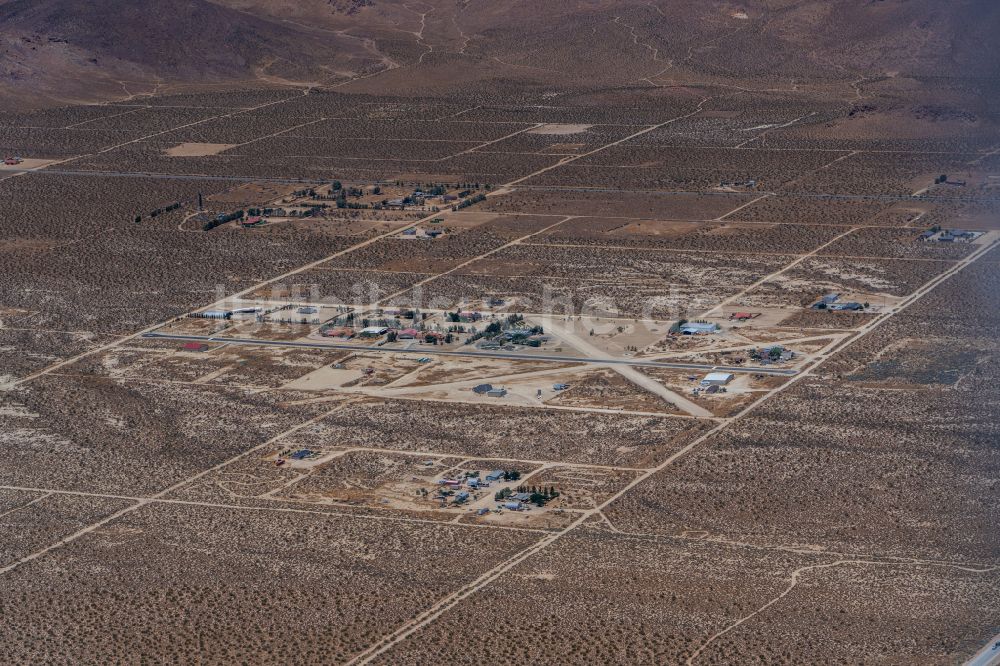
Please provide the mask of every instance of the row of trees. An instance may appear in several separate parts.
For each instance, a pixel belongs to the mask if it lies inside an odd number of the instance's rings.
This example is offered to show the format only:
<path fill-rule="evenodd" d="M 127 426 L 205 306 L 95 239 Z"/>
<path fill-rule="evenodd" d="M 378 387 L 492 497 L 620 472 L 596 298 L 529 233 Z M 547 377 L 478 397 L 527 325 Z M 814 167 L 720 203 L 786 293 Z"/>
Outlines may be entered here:
<path fill-rule="evenodd" d="M 539 507 L 543 506 L 548 502 L 558 497 L 559 494 L 554 487 L 541 487 L 531 486 L 529 491 L 528 486 L 517 486 L 516 493 L 529 493 L 529 502 Z M 504 488 L 494 494 L 495 501 L 503 501 L 512 496 L 515 492 L 508 488 Z"/>
<path fill-rule="evenodd" d="M 202 227 L 203 231 L 208 231 L 228 222 L 241 219 L 245 216 L 245 210 L 239 210 L 228 214 L 220 214 L 215 218 L 204 223 Z"/>
<path fill-rule="evenodd" d="M 457 211 L 469 207 L 486 199 L 486 195 L 483 193 L 479 193 L 474 196 L 464 200 L 452 207 L 452 211 Z"/>

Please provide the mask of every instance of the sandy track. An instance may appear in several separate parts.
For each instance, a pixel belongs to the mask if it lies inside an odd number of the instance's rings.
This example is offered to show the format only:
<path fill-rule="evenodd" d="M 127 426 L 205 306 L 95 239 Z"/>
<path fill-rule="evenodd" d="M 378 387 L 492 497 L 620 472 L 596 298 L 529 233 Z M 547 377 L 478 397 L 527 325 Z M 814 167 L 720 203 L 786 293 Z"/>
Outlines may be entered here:
<path fill-rule="evenodd" d="M 752 619 L 780 601 L 790 594 L 797 586 L 804 576 L 814 571 L 843 566 L 890 566 L 894 567 L 917 566 L 934 566 L 950 568 L 973 573 L 988 573 L 1000 569 L 997 565 L 980 569 L 963 565 L 937 563 L 923 564 L 905 563 L 858 559 L 842 559 L 834 562 L 800 567 L 792 572 L 789 584 L 786 589 L 753 612 L 743 617 L 712 635 L 698 647 L 685 663 L 689 666 L 695 662 L 698 658 L 714 641 Z"/>
<path fill-rule="evenodd" d="M 693 416 L 704 418 L 711 418 L 715 415 L 707 409 L 691 401 L 641 372 L 631 365 L 619 364 L 608 366 L 632 383 L 657 396 L 681 410 Z M 543 317 L 539 319 L 546 331 L 552 332 L 559 336 L 565 343 L 574 348 L 589 358 L 596 359 L 605 358 L 606 354 L 601 351 L 567 327 L 563 326 L 555 319 L 551 317 Z"/>
<path fill-rule="evenodd" d="M 813 373 L 823 363 L 818 363 L 782 385 L 770 391 L 763 397 L 732 417 L 725 420 L 672 455 L 659 465 L 634 479 L 595 508 L 587 511 L 576 520 L 559 532 L 548 536 L 518 553 L 483 574 L 475 581 L 439 601 L 430 608 L 395 630 L 347 663 L 351 666 L 370 663 L 378 657 L 416 632 L 433 622 L 445 612 L 512 569 L 535 553 L 539 552 L 577 528 L 593 515 L 603 515 L 602 511 L 651 476 L 667 468 L 674 462 L 775 396 L 788 389 Z M 905 302 L 877 318 L 841 346 L 849 345 L 919 300 L 936 286 L 972 263 L 999 244 L 995 239 L 982 247 L 950 270 L 927 283 Z M 768 604 L 772 605 L 787 595 L 788 591 Z M 752 615 L 742 621 L 748 621 Z"/>
<path fill-rule="evenodd" d="M 781 275 L 810 258 L 815 256 L 819 252 L 842 238 L 854 232 L 856 228 L 852 226 L 851 228 L 815 248 L 810 252 L 800 255 L 793 261 L 776 271 L 762 278 L 735 294 L 724 299 L 714 306 L 702 313 L 699 317 L 706 317 L 716 312 L 721 308 L 732 303 L 769 281 Z"/>
<path fill-rule="evenodd" d="M 345 402 L 287 430 L 252 448 L 178 482 L 149 497 L 131 498 L 124 499 L 135 499 L 136 503 L 120 510 L 75 532 L 40 550 L 24 556 L 5 566 L 0 568 L 0 576 L 47 553 L 99 529 L 103 526 L 135 511 L 152 502 L 163 499 L 168 494 L 205 476 L 221 469 L 255 452 L 265 449 L 284 437 L 316 423 L 348 404 Z"/>
<path fill-rule="evenodd" d="M 410 224 L 359 243 L 353 246 L 259 283 L 218 300 L 206 307 L 216 307 L 228 300 L 240 298 L 280 281 L 316 267 L 333 259 L 396 235 L 438 217 L 448 217 L 449 211 L 429 215 Z M 60 362 L 0 387 L 0 391 L 10 390 L 89 356 L 106 351 L 161 327 L 168 322 L 160 322 L 137 332 Z M 696 110 L 689 113 L 641 130 L 622 139 L 606 144 L 586 153 L 571 157 L 512 181 L 488 193 L 488 197 L 500 195 L 506 192 L 506 188 L 575 160 L 595 153 L 674 122 L 696 114 L 711 97 L 706 97 L 701 100 Z M 97 155 L 167 133 L 201 124 L 209 121 L 232 116 L 238 113 L 277 105 L 299 97 L 291 97 L 189 123 L 112 146 L 83 157 Z M 378 72 L 329 87 L 335 88 L 360 79 L 375 76 L 383 72 Z M 75 157 L 59 162 L 61 164 L 81 158 Z M 307 96 L 311 90 L 307 89 L 301 93 Z M 203 306 L 191 311 L 200 310 Z"/>

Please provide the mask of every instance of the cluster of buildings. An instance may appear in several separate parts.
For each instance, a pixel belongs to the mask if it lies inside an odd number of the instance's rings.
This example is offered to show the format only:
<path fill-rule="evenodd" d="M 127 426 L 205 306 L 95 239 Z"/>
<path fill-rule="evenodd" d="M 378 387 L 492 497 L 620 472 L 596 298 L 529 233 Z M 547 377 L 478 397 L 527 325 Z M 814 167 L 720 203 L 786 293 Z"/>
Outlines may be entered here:
<path fill-rule="evenodd" d="M 377 310 L 360 315 L 350 312 L 340 315 L 321 326 L 318 332 L 323 337 L 350 339 L 357 337 L 371 339 L 387 336 L 385 342 L 408 341 L 414 340 L 434 344 L 449 344 L 456 340 L 456 336 L 466 332 L 464 327 L 456 325 L 461 322 L 474 322 L 482 319 L 481 313 L 456 311 L 442 314 L 443 322 L 435 319 L 433 324 L 427 321 L 434 313 L 423 313 L 413 310 Z"/>
<path fill-rule="evenodd" d="M 812 309 L 820 310 L 839 311 L 862 311 L 865 307 L 863 304 L 852 301 L 840 301 L 840 294 L 827 294 L 811 306 Z"/>
<path fill-rule="evenodd" d="M 410 194 L 404 197 L 387 200 L 386 205 L 392 207 L 403 207 L 407 205 L 412 205 L 423 206 L 430 202 L 452 203 L 459 199 L 459 195 L 445 193 L 442 187 L 437 187 L 432 191 L 426 192 L 421 188 L 417 188 Z"/>
<path fill-rule="evenodd" d="M 507 390 L 502 387 L 495 387 L 487 382 L 473 387 L 473 392 L 478 395 L 484 395 L 488 397 L 501 398 L 507 395 Z"/>
<path fill-rule="evenodd" d="M 501 332 L 499 339 L 515 344 L 537 347 L 551 340 L 551 338 L 534 328 L 514 328 Z"/>
<path fill-rule="evenodd" d="M 705 335 L 714 333 L 719 330 L 718 324 L 707 322 L 697 322 L 681 321 L 676 326 L 676 332 L 682 335 Z"/>
<path fill-rule="evenodd" d="M 450 497 L 452 505 L 459 505 L 467 503 L 472 497 L 470 493 L 490 487 L 494 483 L 499 483 L 507 481 L 517 481 L 520 477 L 520 472 L 513 470 L 494 469 L 483 473 L 476 471 L 466 472 L 463 478 L 443 478 L 436 481 L 438 489 L 433 498 L 446 503 Z M 505 498 L 511 496 L 509 489 L 505 488 L 500 492 Z M 489 513 L 488 509 L 480 509 L 480 514 Z M 511 500 L 519 505 L 517 510 L 521 508 L 519 500 Z M 525 501 L 531 498 L 526 497 Z"/>
<path fill-rule="evenodd" d="M 961 229 L 942 229 L 938 227 L 934 227 L 922 233 L 919 237 L 920 241 L 925 241 L 951 243 L 960 242 L 968 243 L 973 241 L 981 236 L 983 232 L 963 230 Z"/>
<path fill-rule="evenodd" d="M 559 495 L 554 488 L 537 488 L 533 487 L 529 490 L 526 486 L 522 486 L 516 489 L 504 488 L 497 492 L 494 497 L 497 504 L 495 509 L 498 513 L 504 510 L 517 511 L 530 510 L 532 506 L 542 507 L 548 502 L 554 499 Z"/>
<path fill-rule="evenodd" d="M 453 321 L 456 321 L 460 323 L 472 323 L 477 322 L 483 319 L 482 313 L 478 312 L 464 312 L 460 311 L 451 315 Z"/>
<path fill-rule="evenodd" d="M 407 228 L 402 233 L 403 236 L 424 238 L 431 239 L 435 239 L 443 235 L 443 230 L 439 228 L 427 228 L 419 231 L 415 228 Z"/>
<path fill-rule="evenodd" d="M 773 362 L 786 362 L 794 359 L 796 355 L 794 351 L 785 348 L 779 345 L 773 345 L 769 347 L 755 348 L 749 350 L 748 355 L 751 359 L 758 362 L 763 365 L 767 365 Z"/>
<path fill-rule="evenodd" d="M 491 483 L 505 480 L 511 473 L 504 470 L 492 470 L 482 475 L 478 472 L 467 472 L 465 477 L 461 479 L 442 478 L 436 482 L 440 486 L 454 488 L 459 488 L 464 486 L 474 490 L 490 487 Z"/>
<path fill-rule="evenodd" d="M 507 496 L 501 504 L 498 504 L 497 508 L 512 511 L 520 511 L 530 509 L 531 493 L 521 492 L 519 493 L 515 492 Z"/>
<path fill-rule="evenodd" d="M 411 327 L 400 329 L 396 329 L 381 325 L 371 325 L 359 329 L 349 326 L 334 326 L 321 329 L 321 336 L 349 340 L 357 337 L 371 340 L 388 335 L 388 341 L 399 340 L 418 340 L 437 344 L 450 341 L 448 332 L 422 330 Z"/>

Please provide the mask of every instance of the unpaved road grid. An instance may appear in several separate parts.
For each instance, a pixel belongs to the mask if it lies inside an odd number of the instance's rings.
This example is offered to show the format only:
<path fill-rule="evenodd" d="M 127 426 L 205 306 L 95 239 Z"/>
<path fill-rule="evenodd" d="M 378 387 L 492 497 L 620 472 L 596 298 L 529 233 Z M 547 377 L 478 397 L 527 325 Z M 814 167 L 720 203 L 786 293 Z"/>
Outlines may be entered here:
<path fill-rule="evenodd" d="M 687 413 L 668 417 L 699 422 L 702 429 L 654 460 L 616 464 L 600 461 L 562 460 L 557 457 L 533 457 L 523 452 L 500 456 L 485 456 L 473 451 L 463 454 L 436 448 L 432 442 L 397 448 L 391 444 L 375 448 L 346 440 L 337 442 L 337 457 L 342 459 L 369 454 L 448 458 L 453 468 L 485 459 L 493 460 L 498 465 L 520 465 L 526 469 L 564 467 L 576 473 L 623 474 L 625 480 L 610 491 L 603 494 L 588 507 L 568 508 L 560 514 L 562 523 L 519 525 L 513 522 L 467 521 L 460 514 L 443 522 L 439 517 L 422 517 L 418 511 L 395 511 L 389 508 L 367 507 L 363 510 L 349 500 L 311 504 L 307 501 L 294 502 L 274 495 L 288 489 L 271 490 L 274 502 L 249 493 L 242 497 L 257 497 L 254 502 L 199 499 L 194 491 L 207 483 L 223 485 L 248 474 L 247 468 L 270 451 L 307 445 L 314 436 L 319 447 L 325 444 L 315 429 L 364 402 L 361 393 L 348 391 L 325 404 L 323 400 L 314 402 L 312 416 L 299 415 L 290 423 L 213 464 L 172 479 L 171 483 L 151 493 L 103 492 L 98 488 L 84 488 L 70 482 L 65 486 L 0 480 L 0 491 L 6 491 L 16 498 L 8 508 L 0 504 L 0 518 L 7 526 L 5 532 L 23 528 L 17 519 L 20 512 L 37 511 L 55 498 L 84 502 L 106 502 L 110 509 L 72 526 L 48 541 L 42 537 L 28 549 L 10 548 L 11 553 L 0 566 L 0 588 L 5 580 L 21 582 L 25 576 L 52 575 L 53 569 L 64 567 L 71 570 L 79 560 L 82 566 L 94 566 L 88 561 L 87 544 L 100 540 L 128 539 L 144 530 L 155 534 L 157 511 L 174 510 L 202 510 L 216 513 L 220 522 L 262 521 L 276 525 L 297 518 L 322 521 L 346 520 L 372 524 L 382 539 L 392 539 L 393 531 L 407 529 L 460 530 L 461 539 L 478 540 L 481 533 L 496 534 L 499 541 L 509 542 L 447 585 L 434 587 L 402 615 L 373 630 L 365 632 L 360 643 L 330 659 L 350 664 L 397 663 L 416 658 L 407 654 L 408 645 L 428 640 L 436 625 L 476 604 L 480 597 L 495 603 L 496 588 L 514 586 L 535 561 L 550 562 L 554 555 L 596 532 L 609 539 L 637 539 L 633 548 L 642 549 L 644 540 L 684 545 L 713 544 L 721 549 L 765 553 L 765 558 L 773 555 L 778 583 L 771 593 L 739 606 L 724 622 L 713 619 L 700 626 L 697 618 L 692 616 L 686 647 L 676 660 L 688 663 L 715 663 L 712 651 L 722 643 L 754 627 L 754 623 L 781 613 L 783 605 L 802 591 L 815 589 L 815 577 L 834 569 L 868 570 L 887 568 L 902 570 L 954 569 L 969 577 L 971 585 L 983 583 L 995 590 L 1000 578 L 1000 567 L 994 558 L 970 558 L 957 551 L 954 557 L 941 558 L 919 554 L 908 557 L 895 551 L 880 554 L 877 547 L 867 554 L 838 552 L 833 548 L 810 548 L 776 538 L 768 544 L 729 541 L 723 535 L 648 534 L 621 527 L 606 511 L 648 484 L 653 477 L 668 478 L 673 467 L 712 444 L 721 436 L 754 420 L 773 403 L 801 385 L 823 381 L 828 376 L 827 363 L 837 355 L 843 356 L 893 325 L 948 284 L 977 268 L 996 265 L 995 256 L 1000 237 L 996 232 L 987 232 L 963 257 L 946 259 L 947 266 L 859 324 L 824 332 L 807 334 L 817 338 L 829 338 L 829 342 L 794 370 L 729 366 L 722 364 L 673 360 L 667 356 L 644 359 L 604 358 L 581 337 L 575 354 L 563 356 L 547 356 L 543 354 L 499 352 L 489 353 L 451 352 L 432 349 L 395 351 L 402 355 L 450 356 L 457 362 L 485 359 L 496 361 L 531 361 L 543 366 L 548 363 L 582 363 L 608 368 L 627 381 L 638 383 L 654 381 L 638 373 L 645 366 L 667 370 L 690 371 L 726 370 L 739 374 L 764 374 L 785 380 L 754 395 L 754 399 L 735 413 L 720 416 L 684 399 Z M 225 347 L 265 348 L 272 346 L 288 350 L 366 352 L 376 357 L 386 351 L 374 346 L 231 338 L 224 335 L 193 335 L 158 331 L 170 321 L 164 321 L 106 340 L 79 353 L 9 380 L 4 387 L 5 394 L 15 398 L 35 386 L 79 376 L 77 369 L 83 363 L 108 354 L 126 352 L 145 341 L 163 341 L 223 343 Z M 648 134 L 661 133 L 702 113 L 707 103 L 729 93 L 713 91 L 698 99 L 691 109 L 663 121 L 640 126 L 622 136 L 519 176 L 491 190 L 484 205 L 523 191 L 533 192 L 532 181 L 543 176 L 549 178 L 576 164 L 620 147 L 633 145 Z M 826 256 L 824 251 L 862 229 L 899 229 L 898 225 L 868 221 L 844 224 L 844 229 L 800 252 L 780 252 L 780 262 L 760 272 L 759 278 L 721 297 L 701 314 L 708 315 L 739 303 L 747 294 L 800 268 L 812 260 Z M 252 295 L 274 285 L 294 282 L 295 278 L 332 261 L 345 259 L 377 244 L 403 235 L 406 230 L 420 227 L 436 217 L 453 218 L 451 213 L 432 214 L 398 225 L 387 233 L 372 236 L 347 248 L 282 272 L 225 296 L 213 303 L 202 302 L 191 312 L 225 306 L 240 298 L 252 303 Z M 408 286 L 381 299 L 386 302 L 419 287 L 433 287 L 446 276 L 462 276 L 466 267 L 508 250 L 542 245 L 538 235 L 572 226 L 579 215 L 556 212 L 550 221 L 538 230 L 518 236 L 506 244 L 415 280 Z M 106 146 L 89 154 L 57 160 L 37 171 L 50 171 L 53 177 L 97 173 L 88 169 L 76 171 L 74 164 L 150 141 L 173 132 L 195 128 L 201 124 L 222 120 L 242 111 L 230 111 Z M 792 200 L 797 196 L 776 183 L 768 185 L 768 191 L 740 200 L 710 219 L 723 223 L 750 207 L 769 200 Z M 928 204 L 947 206 L 950 200 L 945 196 L 935 197 L 926 195 L 918 199 L 879 193 L 863 194 L 835 193 L 844 200 L 854 196 L 859 200 L 891 205 L 890 200 L 921 206 Z M 952 662 L 972 657 L 979 648 L 971 643 L 981 632 L 978 626 L 957 630 L 959 643 L 952 654 L 934 656 Z M 865 151 L 855 150 L 848 155 L 833 154 L 791 177 L 790 181 L 797 182 Z M 451 157 L 472 153 L 538 128 L 543 123 L 536 123 L 528 127 L 456 152 Z M 123 170 L 122 175 L 154 181 L 195 177 L 190 175 Z M 254 106 L 249 111 L 272 110 L 313 93 L 308 89 L 297 95 Z M 182 560 L 189 545 L 185 543 L 184 528 L 174 525 L 170 536 Z M 288 561 L 276 565 L 275 585 L 280 586 L 283 577 L 290 575 L 284 567 L 295 568 L 294 555 L 286 554 Z M 323 623 L 324 605 L 314 601 L 317 605 L 309 609 L 309 623 Z M 825 659 L 822 645 L 812 645 L 813 652 L 800 653 L 799 657 L 805 661 Z M 768 126 L 759 131 L 760 137 L 808 118 L 808 114 L 785 123 Z M 787 558 L 812 555 L 829 559 L 790 566 Z M 989 655 L 987 645 L 970 664 L 997 663 L 997 659 Z M 582 407 L 565 413 L 601 416 L 604 412 L 598 407 Z M 286 654 L 290 663 L 325 659 L 298 653 Z M 892 259 L 899 262 L 917 262 L 923 259 L 883 257 L 875 253 L 863 255 L 866 260 Z M 370 552 L 358 553 L 358 564 L 379 557 L 377 542 Z M 36 171 L 0 173 L 0 178 L 33 178 Z M 665 658 L 640 653 L 622 662 L 655 661 Z M 753 152 L 754 135 L 738 145 L 741 151 Z M 247 177 L 234 173 L 230 179 L 264 182 L 268 179 Z M 484 422 L 476 426 L 483 429 L 502 428 L 504 424 Z M 195 381 L 171 380 L 169 384 L 182 389 Z M 507 612 L 517 619 L 516 593 Z M 134 381 L 158 384 L 156 377 L 142 378 L 134 377 Z M 4 616 L 18 613 L 12 605 L 4 604 Z M 807 335 L 789 331 L 786 337 L 809 339 Z M 705 250 L 706 254 L 724 255 L 728 250 Z M 263 131 L 259 139 L 275 137 L 275 132 Z M 342 559 L 337 566 L 349 571 L 352 566 Z M 802 193 L 803 199 L 812 200 L 817 192 Z M 143 457 L 141 452 L 130 451 L 122 455 Z M 704 194 L 706 198 L 727 196 L 712 192 Z M 437 566 L 448 568 L 445 554 Z M 586 653 L 566 660 L 587 660 Z M 328 532 L 315 537 L 321 540 L 332 538 Z M 862 594 L 863 582 L 851 594 Z M 114 173 L 104 169 L 98 173 L 107 177 Z M 16 458 L 19 452 L 12 450 L 4 454 Z M 474 439 L 476 435 L 474 428 L 465 435 Z M 429 14 L 420 11 L 422 25 Z M 638 404 L 633 411 L 638 414 L 645 412 Z M 257 571 L 263 576 L 268 568 L 263 566 Z M 288 487 L 301 479 L 289 478 Z M 768 631 L 769 624 L 761 624 L 761 631 Z M 666 623 L 662 630 L 670 633 L 671 627 Z M 416 579 L 403 584 L 419 585 Z M 497 623 L 507 622 L 506 618 L 498 617 Z M 672 392 L 663 389 L 668 400 Z M 298 396 L 305 405 L 309 399 Z M 809 220 L 799 220 L 800 224 L 809 224 Z M 838 260 L 850 255 L 835 255 Z M 560 121 L 569 125 L 573 119 Z M 192 555 L 192 562 L 202 561 Z M 375 594 L 392 594 L 390 590 Z M 534 371 L 544 373 L 542 366 Z M 630 442 L 619 442 L 626 448 Z M 566 339 L 574 337 L 567 331 Z M 113 569 L 114 561 L 106 565 Z M 613 577 L 614 571 L 604 574 Z"/>

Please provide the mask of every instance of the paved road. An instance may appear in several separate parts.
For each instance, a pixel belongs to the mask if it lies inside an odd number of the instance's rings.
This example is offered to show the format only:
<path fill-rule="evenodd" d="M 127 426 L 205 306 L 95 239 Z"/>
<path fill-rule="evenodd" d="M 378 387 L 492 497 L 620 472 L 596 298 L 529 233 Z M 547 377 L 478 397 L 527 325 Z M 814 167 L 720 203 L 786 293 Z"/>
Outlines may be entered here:
<path fill-rule="evenodd" d="M 966 662 L 964 666 L 997 666 L 1000 662 L 1000 634 L 992 638 L 976 655 Z"/>
<path fill-rule="evenodd" d="M 695 417 L 710 418 L 714 416 L 711 411 L 676 392 L 671 390 L 665 385 L 658 382 L 650 376 L 641 372 L 632 366 L 623 364 L 614 364 L 611 369 L 624 377 L 630 382 L 661 398 L 668 403 L 685 412 Z M 605 354 L 587 340 L 576 334 L 572 328 L 572 324 L 566 325 L 551 317 L 542 317 L 537 320 L 542 323 L 544 330 L 556 333 L 560 341 L 575 349 L 579 353 L 585 354 L 588 359 L 597 360 L 605 358 Z"/>
<path fill-rule="evenodd" d="M 425 356 L 438 355 L 557 362 L 573 362 L 600 365 L 623 365 L 678 369 L 697 371 L 722 371 L 736 373 L 747 373 L 780 376 L 793 376 L 798 374 L 798 370 L 749 366 L 715 366 L 707 364 L 662 362 L 631 359 L 574 357 L 553 355 L 496 351 L 435 350 L 432 346 L 415 349 L 391 348 L 375 346 L 365 346 L 319 342 L 302 342 L 229 337 L 225 336 L 203 336 L 149 332 L 142 334 L 142 338 L 154 338 L 201 342 L 220 342 L 256 346 L 271 346 L 295 348 L 346 350 L 358 352 L 367 351 Z"/>

